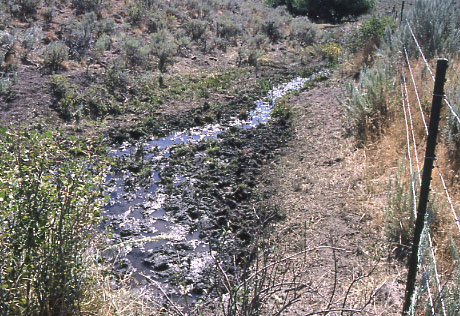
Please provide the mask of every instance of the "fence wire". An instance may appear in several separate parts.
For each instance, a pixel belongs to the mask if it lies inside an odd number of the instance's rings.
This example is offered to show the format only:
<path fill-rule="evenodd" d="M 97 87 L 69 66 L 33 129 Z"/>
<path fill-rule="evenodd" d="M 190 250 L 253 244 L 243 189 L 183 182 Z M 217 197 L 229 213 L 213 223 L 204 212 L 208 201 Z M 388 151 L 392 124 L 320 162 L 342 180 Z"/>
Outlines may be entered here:
<path fill-rule="evenodd" d="M 432 316 L 439 314 L 447 316 L 446 307 L 443 296 L 443 288 L 441 285 L 441 278 L 438 271 L 436 256 L 428 220 L 428 224 L 425 229 L 426 251 L 431 263 L 431 268 L 427 270 L 424 257 L 424 251 L 419 252 L 419 257 L 423 271 L 420 280 L 420 286 L 426 283 L 427 303 L 430 307 Z M 401 92 L 402 102 L 406 132 L 407 152 L 411 177 L 411 189 L 414 200 L 414 211 L 416 214 L 416 187 L 421 186 L 421 172 L 414 129 L 413 119 L 411 109 L 408 85 L 406 81 L 405 67 L 401 66 Z M 421 115 L 426 135 L 428 135 L 428 128 L 413 70 L 407 51 L 406 47 L 403 47 L 405 62 L 408 68 L 419 111 Z M 455 222 L 460 234 L 460 222 L 439 164 L 437 157 L 433 157 L 434 162 L 437 170 Z M 435 77 L 409 22 L 406 20 L 409 31 L 434 82 Z M 413 175 L 412 146 L 418 173 L 418 183 L 416 186 Z M 443 99 L 454 117 L 460 124 L 460 118 L 451 105 L 446 96 Z M 437 306 L 442 311 L 436 311 L 435 300 L 441 304 Z M 435 299 L 431 284 L 433 284 L 436 294 Z M 434 283 L 430 282 L 430 275 L 433 275 Z M 413 144 L 411 146 L 411 137 Z M 420 298 L 423 298 L 422 293 Z M 412 312 L 414 307 L 412 305 Z"/>
<path fill-rule="evenodd" d="M 406 19 L 407 24 L 409 28 L 411 35 L 422 57 L 427 68 L 431 75 L 433 82 L 435 81 L 435 77 L 431 68 L 423 53 L 423 52 L 416 37 L 408 20 Z M 452 114 L 455 117 L 459 124 L 460 124 L 460 118 L 459 116 L 451 105 L 449 101 L 446 96 L 444 100 Z"/>

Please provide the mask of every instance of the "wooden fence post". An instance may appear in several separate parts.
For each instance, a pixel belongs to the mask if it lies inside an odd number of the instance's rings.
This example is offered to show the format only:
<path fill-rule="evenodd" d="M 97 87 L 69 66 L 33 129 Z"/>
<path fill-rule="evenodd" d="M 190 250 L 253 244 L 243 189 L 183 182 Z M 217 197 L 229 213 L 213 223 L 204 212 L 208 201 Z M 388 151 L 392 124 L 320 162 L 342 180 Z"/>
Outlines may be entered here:
<path fill-rule="evenodd" d="M 413 239 L 412 250 L 408 263 L 409 268 L 405 294 L 405 299 L 403 309 L 403 316 L 408 316 L 412 305 L 418 267 L 418 259 L 419 247 L 421 236 L 424 226 L 429 193 L 430 189 L 432 171 L 433 167 L 433 162 L 435 158 L 435 150 L 437 142 L 438 129 L 440 117 L 440 112 L 444 95 L 444 86 L 448 64 L 448 59 L 438 59 L 437 63 L 436 76 L 432 101 L 432 105 L 427 143 L 422 178 L 419 201 Z"/>

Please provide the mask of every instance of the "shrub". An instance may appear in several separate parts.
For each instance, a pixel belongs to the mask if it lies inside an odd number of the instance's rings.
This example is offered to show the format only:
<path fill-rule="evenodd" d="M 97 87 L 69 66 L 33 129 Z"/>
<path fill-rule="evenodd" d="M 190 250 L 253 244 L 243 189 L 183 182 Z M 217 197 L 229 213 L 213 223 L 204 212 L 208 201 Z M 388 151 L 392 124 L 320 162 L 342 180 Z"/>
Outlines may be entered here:
<path fill-rule="evenodd" d="M 109 18 L 99 21 L 96 25 L 96 29 L 98 34 L 104 33 L 107 34 L 111 34 L 114 32 L 115 26 L 115 22 L 113 19 Z"/>
<path fill-rule="evenodd" d="M 152 35 L 150 45 L 152 52 L 158 59 L 158 68 L 161 73 L 166 73 L 168 65 L 172 65 L 174 62 L 174 57 L 177 53 L 177 46 L 172 37 L 170 33 L 164 30 L 156 33 Z"/>
<path fill-rule="evenodd" d="M 317 30 L 316 26 L 312 23 L 305 17 L 297 17 L 299 18 L 294 18 L 291 22 L 289 27 L 290 31 L 290 37 L 298 41 L 304 45 L 309 45 L 313 44 L 316 38 L 317 34 Z"/>
<path fill-rule="evenodd" d="M 15 36 L 6 31 L 0 31 L 0 69 L 1 71 L 3 61 L 6 61 L 7 57 L 12 55 L 15 53 L 15 49 L 14 45 L 16 40 Z"/>
<path fill-rule="evenodd" d="M 202 40 L 205 35 L 207 30 L 208 24 L 206 21 L 198 20 L 190 20 L 186 25 L 186 34 L 194 41 Z"/>
<path fill-rule="evenodd" d="M 100 54 L 110 49 L 111 47 L 111 39 L 108 35 L 104 34 L 102 34 L 97 40 L 95 44 L 95 50 Z"/>
<path fill-rule="evenodd" d="M 278 17 L 275 17 L 277 16 L 266 19 L 260 26 L 260 30 L 274 43 L 278 42 L 283 36 L 283 24 L 282 20 Z"/>
<path fill-rule="evenodd" d="M 363 141 L 374 135 L 380 134 L 387 123 L 389 117 L 390 103 L 390 96 L 393 92 L 392 79 L 390 68 L 387 64 L 379 61 L 372 69 L 366 68 L 361 72 L 360 81 L 356 87 L 352 82 L 347 83 L 347 98 L 345 102 L 346 116 L 349 131 L 356 136 L 358 140 Z"/>
<path fill-rule="evenodd" d="M 104 4 L 103 0 L 72 0 L 71 2 L 73 7 L 75 8 L 78 14 L 89 12 L 96 12 L 94 13 L 99 14 L 102 9 Z"/>
<path fill-rule="evenodd" d="M 161 11 L 156 11 L 152 12 L 149 12 L 146 17 L 146 21 L 145 23 L 149 32 L 154 33 L 158 32 L 163 29 L 166 28 L 166 21 L 164 15 L 161 14 Z"/>
<path fill-rule="evenodd" d="M 385 209 L 385 233 L 387 238 L 392 242 L 396 242 L 400 245 L 409 246 L 412 240 L 415 223 L 414 204 L 413 194 L 411 190 L 411 186 L 410 181 L 406 181 L 402 180 L 403 172 L 402 164 L 400 164 L 399 169 L 393 180 L 390 180 L 389 185 L 387 203 Z"/>
<path fill-rule="evenodd" d="M 142 45 L 140 41 L 136 38 L 131 36 L 126 36 L 121 43 L 124 57 L 128 65 L 133 67 L 145 64 L 147 58 L 150 52 L 150 48 L 146 45 Z"/>
<path fill-rule="evenodd" d="M 60 68 L 62 63 L 68 59 L 69 53 L 69 49 L 64 43 L 60 42 L 53 42 L 45 47 L 44 56 L 44 65 L 51 70 L 56 70 Z"/>
<path fill-rule="evenodd" d="M 370 11 L 375 4 L 375 0 L 266 0 L 267 3 L 274 6 L 285 5 L 293 14 L 307 15 L 313 19 L 316 19 L 335 22 L 340 22 L 345 18 L 355 18 Z"/>
<path fill-rule="evenodd" d="M 94 226 L 98 221 L 99 212 L 103 205 L 101 194 L 103 179 L 103 167 L 96 157 L 84 151 L 79 151 L 84 157 L 75 157 L 69 153 L 83 145 L 77 141 L 67 141 L 58 132 L 48 132 L 41 134 L 32 130 L 23 130 L 15 128 L 0 128 L 0 177 L 2 181 L 0 185 L 0 207 L 1 211 L 0 232 L 0 252 L 2 256 L 0 263 L 0 309 L 3 315 L 74 315 L 78 313 L 85 281 L 84 251 L 88 246 Z"/>
<path fill-rule="evenodd" d="M 225 39 L 231 42 L 236 43 L 237 36 L 241 34 L 243 31 L 241 24 L 242 23 L 238 23 L 235 17 L 231 18 L 232 17 L 226 17 L 222 16 L 217 19 L 216 24 L 216 35 L 221 38 Z"/>
<path fill-rule="evenodd" d="M 456 10 L 452 10 L 457 6 L 454 0 L 418 0 L 412 9 L 408 11 L 407 18 L 411 24 L 413 30 L 427 58 L 432 58 L 440 54 L 447 54 L 458 55 L 460 48 L 460 43 L 458 40 L 460 36 L 460 13 Z M 410 56 L 415 57 L 419 56 L 418 50 L 410 34 L 409 29 L 405 22 L 397 35 L 407 48 Z"/>
<path fill-rule="evenodd" d="M 85 14 L 80 22 L 72 23 L 69 32 L 67 39 L 67 43 L 69 47 L 69 52 L 72 58 L 79 59 L 86 55 L 88 50 L 90 49 L 91 43 L 93 39 L 93 32 L 96 27 L 96 20 L 97 18 L 95 12 L 91 12 Z"/>
<path fill-rule="evenodd" d="M 46 23 L 51 23 L 56 14 L 56 8 L 53 6 L 47 6 L 43 12 L 43 17 Z"/>
<path fill-rule="evenodd" d="M 42 31 L 39 27 L 35 26 L 30 28 L 29 28 L 25 31 L 24 36 L 22 42 L 24 49 L 24 57 L 26 58 L 28 54 L 32 51 L 41 40 L 43 36 L 43 32 Z"/>
<path fill-rule="evenodd" d="M 16 78 L 15 74 L 11 75 L 4 75 L 0 76 L 0 100 L 7 101 L 7 102 L 13 99 L 15 94 L 13 88 L 13 87 L 16 82 Z"/>

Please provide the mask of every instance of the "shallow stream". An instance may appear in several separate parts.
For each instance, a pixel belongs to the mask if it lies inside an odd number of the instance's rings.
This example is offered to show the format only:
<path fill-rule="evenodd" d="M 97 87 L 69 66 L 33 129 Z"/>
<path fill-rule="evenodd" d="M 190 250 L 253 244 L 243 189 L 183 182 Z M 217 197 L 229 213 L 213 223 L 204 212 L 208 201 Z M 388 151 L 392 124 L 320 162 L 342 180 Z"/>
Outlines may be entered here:
<path fill-rule="evenodd" d="M 179 145 L 196 144 L 210 139 L 219 141 L 221 134 L 235 128 L 244 129 L 252 129 L 270 120 L 270 116 L 276 100 L 291 91 L 299 90 L 308 82 L 328 75 L 328 71 L 320 71 L 307 78 L 299 77 L 273 88 L 266 96 L 256 102 L 256 108 L 249 113 L 246 120 L 234 118 L 227 122 L 196 127 L 174 133 L 165 137 L 149 139 L 135 146 L 126 143 L 110 151 L 110 155 L 126 161 L 132 161 L 135 166 L 107 176 L 107 189 L 110 199 L 104 210 L 105 227 L 110 227 L 113 233 L 111 237 L 111 255 L 115 257 L 115 268 L 121 273 L 132 273 L 136 284 L 145 284 L 154 283 L 161 286 L 170 295 L 179 297 L 185 293 L 195 297 L 206 291 L 204 285 L 195 285 L 207 276 L 203 274 L 214 259 L 215 253 L 210 249 L 208 241 L 204 238 L 199 226 L 186 224 L 182 218 L 171 214 L 165 210 L 168 196 L 165 182 L 161 179 L 160 174 L 169 168 L 171 151 Z M 174 173 L 171 184 L 179 190 L 185 181 L 190 186 L 194 186 L 194 180 L 185 175 Z M 138 183 L 135 173 L 143 172 L 147 175 Z M 175 283 L 184 286 L 171 286 Z"/>

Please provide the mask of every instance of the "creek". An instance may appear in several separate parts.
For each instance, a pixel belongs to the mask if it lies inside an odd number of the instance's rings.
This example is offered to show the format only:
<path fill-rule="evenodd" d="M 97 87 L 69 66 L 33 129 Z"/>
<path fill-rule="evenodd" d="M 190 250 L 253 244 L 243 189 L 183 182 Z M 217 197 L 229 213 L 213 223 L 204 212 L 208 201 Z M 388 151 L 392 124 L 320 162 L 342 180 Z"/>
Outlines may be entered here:
<path fill-rule="evenodd" d="M 201 180 L 194 174 L 202 173 L 202 166 L 216 163 L 229 164 L 228 159 L 203 157 L 206 152 L 211 152 L 213 147 L 217 148 L 225 134 L 237 130 L 248 131 L 267 123 L 270 119 L 276 100 L 291 91 L 299 90 L 307 83 L 327 76 L 329 71 L 320 71 L 307 78 L 298 77 L 274 88 L 264 97 L 257 101 L 254 108 L 245 120 L 234 118 L 224 123 L 204 125 L 173 133 L 165 137 L 144 140 L 136 145 L 125 143 L 118 147 L 110 150 L 110 155 L 125 163 L 128 167 L 110 173 L 107 177 L 107 194 L 111 197 L 103 210 L 104 227 L 111 229 L 110 247 L 105 254 L 113 259 L 115 270 L 122 274 L 131 274 L 136 286 L 161 286 L 164 292 L 174 298 L 179 298 L 184 295 L 196 298 L 206 293 L 207 287 L 212 281 L 209 270 L 218 254 L 211 245 L 211 236 L 218 235 L 222 242 L 226 242 L 221 232 L 206 232 L 212 223 L 221 221 L 219 204 L 206 195 L 200 194 Z M 182 162 L 177 153 L 178 148 L 202 144 L 205 149 L 183 154 L 191 156 L 188 168 L 177 166 Z M 229 205 L 229 209 L 235 209 L 230 203 L 237 204 L 239 197 L 232 200 L 221 198 Z M 218 187 L 231 187 L 226 181 L 225 176 L 215 180 L 224 183 Z M 189 173 L 188 169 L 194 169 L 196 173 Z M 235 225 L 234 231 L 238 231 L 239 226 Z M 212 172 L 213 168 L 207 168 L 208 172 Z M 239 232 L 244 240 L 244 232 Z M 192 166 L 198 162 L 201 166 Z M 176 159 L 173 163 L 172 156 Z"/>

